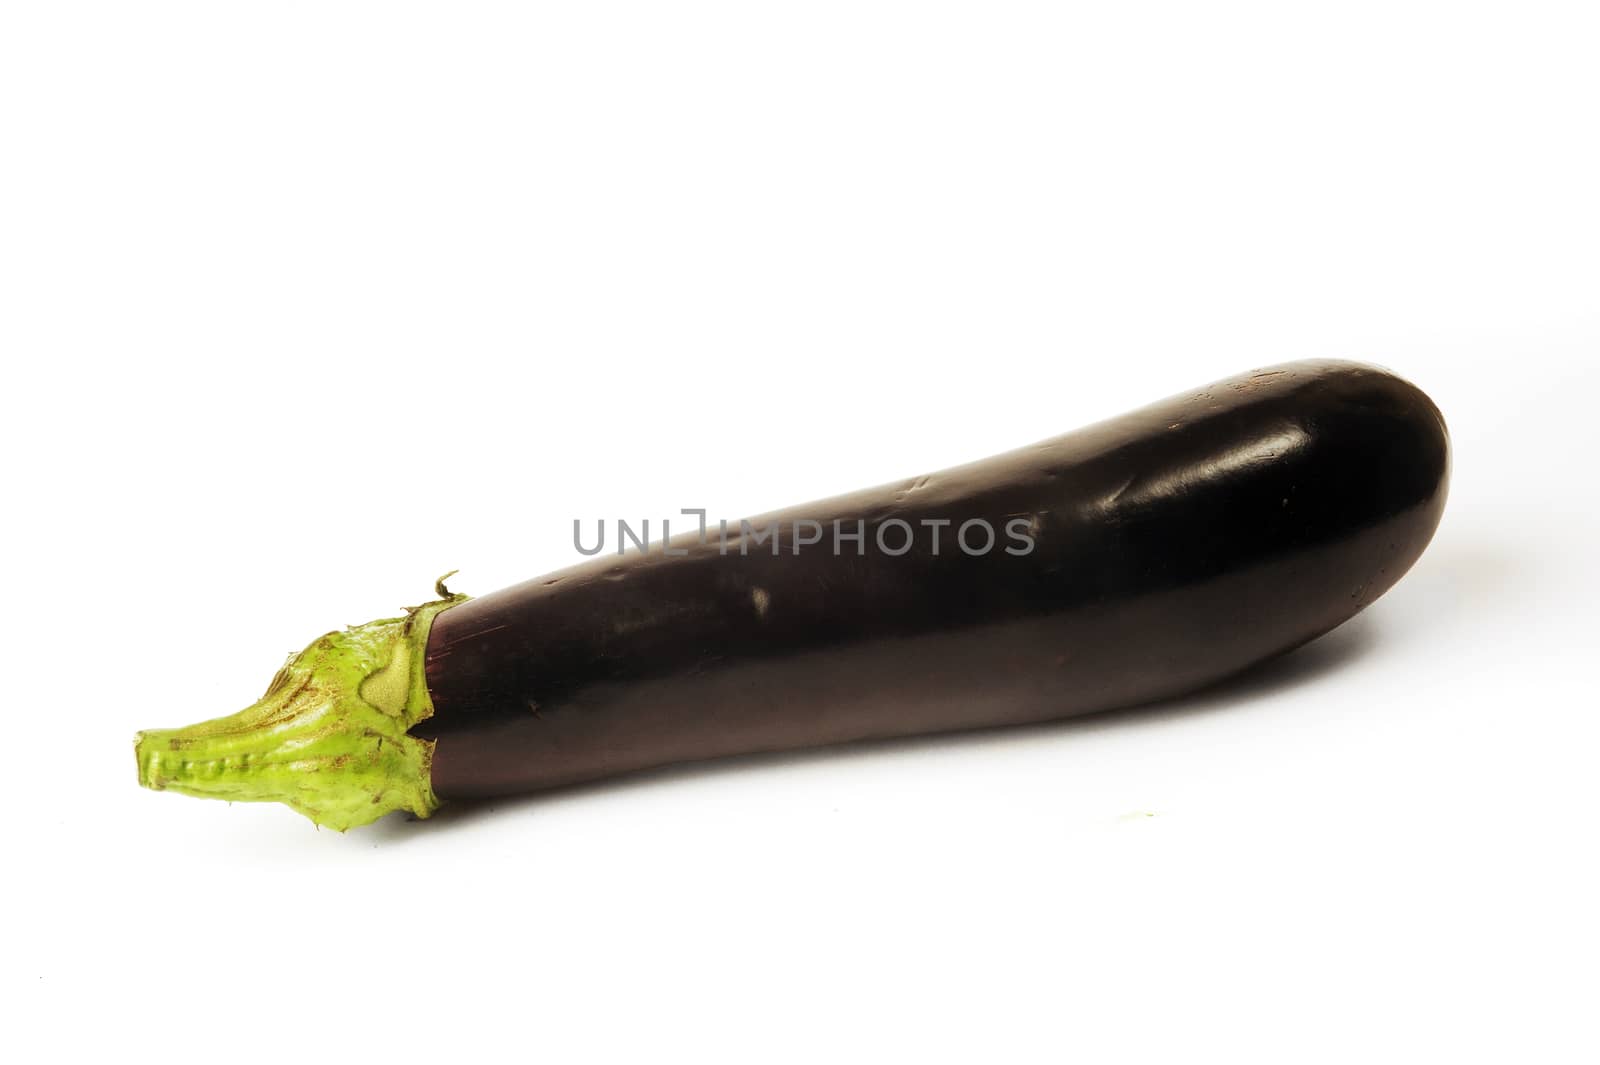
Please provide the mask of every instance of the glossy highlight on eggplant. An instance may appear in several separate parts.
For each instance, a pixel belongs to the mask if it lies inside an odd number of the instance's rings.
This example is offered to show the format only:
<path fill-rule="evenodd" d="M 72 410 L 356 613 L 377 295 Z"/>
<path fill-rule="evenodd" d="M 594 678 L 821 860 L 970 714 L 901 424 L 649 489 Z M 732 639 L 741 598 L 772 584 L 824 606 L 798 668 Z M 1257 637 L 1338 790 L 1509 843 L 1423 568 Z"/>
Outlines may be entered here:
<path fill-rule="evenodd" d="M 440 611 L 426 639 L 425 676 L 433 713 L 409 732 L 432 743 L 430 783 L 443 801 L 525 793 L 671 764 L 727 756 L 1046 720 L 1131 706 L 1199 689 L 1325 634 L 1372 603 L 1411 567 L 1431 539 L 1445 506 L 1450 459 L 1445 421 L 1425 393 L 1391 373 L 1355 362 L 1311 361 L 1279 365 L 1200 388 L 1113 420 L 971 464 L 752 519 L 753 529 L 776 536 L 780 550 L 678 536 L 674 550 L 602 558 Z M 895 518 L 919 529 L 947 520 L 938 550 L 924 534 L 901 556 L 877 549 L 876 531 Z M 800 522 L 864 524 L 864 553 L 804 542 Z M 969 555 L 952 542 L 956 526 L 983 518 L 1001 535 L 995 550 Z M 1033 549 L 1022 556 L 1004 551 L 1006 524 L 1022 520 Z"/>

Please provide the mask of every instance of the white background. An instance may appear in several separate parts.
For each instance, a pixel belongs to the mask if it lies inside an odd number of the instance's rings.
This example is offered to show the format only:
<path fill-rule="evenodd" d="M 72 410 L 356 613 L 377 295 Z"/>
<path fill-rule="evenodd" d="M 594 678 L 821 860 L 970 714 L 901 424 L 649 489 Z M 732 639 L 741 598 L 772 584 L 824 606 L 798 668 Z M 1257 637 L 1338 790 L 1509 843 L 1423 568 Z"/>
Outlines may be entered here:
<path fill-rule="evenodd" d="M 0 16 L 0 303 L 6 492 L 4 995 L 8 1057 L 120 1061 L 1594 1061 L 1597 1041 L 1595 428 L 1600 307 L 1600 37 L 1592 3 L 822 4 L 315 3 L 8 3 Z M 288 649 L 425 598 L 443 570 L 476 594 L 573 563 L 573 517 L 658 517 L 688 505 L 735 517 L 981 458 L 1257 365 L 1320 355 L 1388 364 L 1432 393 L 1454 430 L 1456 474 L 1443 528 L 1413 573 L 1363 617 L 1253 679 L 1154 711 L 1006 733 L 671 773 L 337 835 L 276 806 L 210 803 L 137 789 L 131 734 L 233 711 L 254 698 Z"/>

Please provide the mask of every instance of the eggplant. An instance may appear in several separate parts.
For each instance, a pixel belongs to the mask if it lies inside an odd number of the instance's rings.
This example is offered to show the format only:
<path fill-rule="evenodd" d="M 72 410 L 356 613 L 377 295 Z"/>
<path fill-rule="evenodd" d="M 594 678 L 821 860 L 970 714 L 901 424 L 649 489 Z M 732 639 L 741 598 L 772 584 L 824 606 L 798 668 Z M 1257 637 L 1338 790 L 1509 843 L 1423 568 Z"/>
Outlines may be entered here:
<path fill-rule="evenodd" d="M 242 713 L 187 729 L 142 733 L 137 741 L 141 783 L 212 797 L 278 800 L 341 830 L 399 808 L 426 817 L 443 801 L 528 793 L 671 764 L 737 755 L 1032 722 L 1133 706 L 1201 689 L 1325 634 L 1372 603 L 1410 568 L 1430 541 L 1445 507 L 1450 461 L 1446 423 L 1424 392 L 1386 370 L 1347 361 L 1303 361 L 1251 372 L 1079 431 L 973 463 L 604 557 L 476 599 L 448 594 L 401 617 L 326 635 L 287 664 L 264 699 Z"/>

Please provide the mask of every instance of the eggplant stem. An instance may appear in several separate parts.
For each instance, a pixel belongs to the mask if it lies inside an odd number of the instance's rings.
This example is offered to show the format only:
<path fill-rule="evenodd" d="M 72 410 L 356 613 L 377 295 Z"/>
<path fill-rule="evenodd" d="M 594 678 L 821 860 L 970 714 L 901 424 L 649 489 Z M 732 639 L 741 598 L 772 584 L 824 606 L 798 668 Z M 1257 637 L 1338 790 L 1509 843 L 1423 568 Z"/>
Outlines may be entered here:
<path fill-rule="evenodd" d="M 287 662 L 260 700 L 238 713 L 178 729 L 147 730 L 134 737 L 140 784 L 145 787 L 231 801 L 279 801 L 323 826 L 345 831 L 401 809 L 425 819 L 440 805 L 429 782 L 433 743 L 408 735 L 408 730 L 434 713 L 423 668 L 432 618 L 469 597 L 448 594 L 439 579 L 440 599 L 408 610 L 403 617 L 383 619 L 323 635 Z"/>

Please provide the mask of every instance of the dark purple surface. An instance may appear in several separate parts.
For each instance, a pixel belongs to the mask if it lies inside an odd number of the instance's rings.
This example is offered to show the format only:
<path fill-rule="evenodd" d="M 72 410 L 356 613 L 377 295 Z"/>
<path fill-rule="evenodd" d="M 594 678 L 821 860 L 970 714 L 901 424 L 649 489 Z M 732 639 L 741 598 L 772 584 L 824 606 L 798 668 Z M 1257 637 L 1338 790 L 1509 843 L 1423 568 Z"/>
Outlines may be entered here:
<path fill-rule="evenodd" d="M 1405 573 L 1428 544 L 1444 508 L 1449 465 L 1447 433 L 1436 407 L 1417 388 L 1377 368 L 1342 362 L 1300 362 L 1243 375 L 1091 427 L 976 463 L 751 520 L 757 528 L 775 523 L 784 548 L 777 558 L 766 543 L 744 555 L 680 536 L 686 556 L 614 554 L 459 605 L 437 616 L 430 635 L 426 673 L 437 713 L 413 731 L 437 739 L 431 780 L 441 798 L 484 797 L 543 789 L 666 764 L 738 754 L 1043 720 L 1133 705 L 1199 688 L 1323 634 L 1371 603 Z M 894 518 L 988 519 L 999 535 L 994 551 L 976 558 L 960 551 L 946 527 L 937 556 L 920 526 L 912 553 L 890 558 L 873 544 L 878 524 Z M 830 537 L 792 554 L 794 520 L 866 522 L 867 554 L 834 557 Z M 1005 553 L 1005 523 L 1018 516 L 1034 522 L 1035 550 L 1022 558 Z"/>

